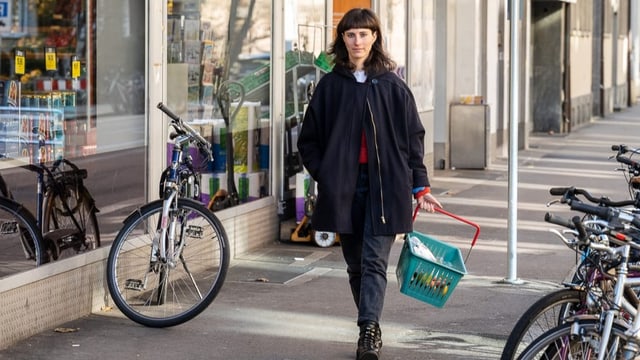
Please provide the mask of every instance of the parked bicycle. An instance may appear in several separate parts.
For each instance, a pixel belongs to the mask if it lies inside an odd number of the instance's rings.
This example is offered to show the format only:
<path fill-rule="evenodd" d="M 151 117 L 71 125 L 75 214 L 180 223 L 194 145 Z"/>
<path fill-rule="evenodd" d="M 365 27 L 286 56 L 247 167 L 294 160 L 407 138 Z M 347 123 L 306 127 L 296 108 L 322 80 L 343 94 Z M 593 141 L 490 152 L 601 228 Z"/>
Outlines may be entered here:
<path fill-rule="evenodd" d="M 48 259 L 45 255 L 45 251 L 43 243 L 42 235 L 34 215 L 18 202 L 4 195 L 0 199 L 0 240 L 3 245 L 3 251 L 0 252 L 0 277 L 2 277 L 29 270 L 42 264 Z M 0 186 L 3 190 L 3 194 L 7 194 L 5 181 L 0 176 Z"/>
<path fill-rule="evenodd" d="M 603 279 L 604 270 L 593 266 L 599 261 L 590 258 L 589 247 L 581 249 L 576 248 L 576 243 L 564 243 L 578 254 L 571 281 L 562 284 L 565 288 L 551 293 L 541 298 L 528 308 L 518 320 L 508 338 L 502 353 L 501 360 L 515 360 L 522 350 L 543 333 L 563 323 L 569 317 L 577 314 L 596 313 L 600 311 L 602 305 L 598 300 L 602 292 L 598 287 Z M 630 200 L 614 201 L 606 197 L 595 197 L 586 190 L 573 187 L 567 188 L 551 188 L 550 193 L 561 198 L 551 202 L 547 206 L 558 202 L 570 205 L 572 209 L 580 211 L 585 214 L 582 219 L 584 225 L 598 227 L 599 219 L 597 215 L 590 214 L 588 210 L 601 212 L 600 216 L 610 216 L 610 210 L 606 207 L 613 207 L 617 209 L 626 208 L 626 211 L 636 211 L 640 206 L 640 198 L 637 193 L 639 186 L 640 164 L 631 158 L 640 151 L 625 145 L 614 145 L 610 148 L 617 153 L 611 157 L 624 166 L 616 169 L 623 172 L 629 188 Z M 566 227 L 563 233 L 575 233 L 575 226 L 570 222 L 548 213 L 545 217 L 545 221 Z M 632 303 L 637 303 L 637 292 L 627 288 L 625 295 Z M 638 264 L 630 264 L 630 277 L 640 276 L 640 269 Z M 589 206 L 586 210 L 578 197 L 579 196 L 598 207 L 594 208 Z M 552 230 L 557 234 L 562 237 L 556 230 Z"/>
<path fill-rule="evenodd" d="M 577 236 L 575 225 L 570 221 L 547 212 L 544 220 L 567 228 L 562 232 L 552 228 L 552 232 L 559 236 L 567 246 L 578 254 L 576 267 L 571 281 L 563 284 L 565 288 L 548 294 L 537 301 L 526 310 L 515 325 L 504 347 L 501 359 L 506 360 L 516 359 L 527 346 L 545 332 L 562 324 L 570 317 L 581 314 L 591 314 L 598 313 L 608 305 L 602 302 L 603 294 L 603 283 L 609 286 L 610 278 L 608 273 L 611 269 L 600 266 L 599 252 L 590 252 L 590 248 L 576 241 L 564 241 L 566 236 Z M 572 209 L 589 214 L 580 218 L 581 224 L 589 229 L 599 229 L 608 226 L 610 220 L 621 218 L 627 221 L 634 220 L 634 215 L 620 209 L 627 206 L 638 207 L 640 200 L 633 200 L 613 201 L 605 197 L 595 197 L 586 190 L 573 187 L 565 188 L 551 188 L 550 193 L 561 198 L 547 204 L 560 203 L 568 204 Z M 631 287 L 625 291 L 625 298 L 634 305 L 638 303 L 637 296 Z M 629 276 L 640 277 L 640 266 L 636 264 L 630 264 Z M 594 205 L 585 204 L 580 200 L 579 196 L 590 202 Z M 609 242 L 606 236 L 603 241 Z"/>
<path fill-rule="evenodd" d="M 603 303 L 608 304 L 594 314 L 572 316 L 556 327 L 539 336 L 521 353 L 519 359 L 525 360 L 532 359 L 636 359 L 640 354 L 640 317 L 636 315 L 640 309 L 638 302 L 633 303 L 625 296 L 631 288 L 640 287 L 640 276 L 629 277 L 632 265 L 640 260 L 640 218 L 616 209 L 608 209 L 610 217 L 606 220 L 601 220 L 598 227 L 586 227 L 577 215 L 572 220 L 576 230 L 571 237 L 563 237 L 564 241 L 577 244 L 598 254 L 598 265 L 607 270 L 608 278 L 608 286 L 601 286 Z M 590 209 L 583 207 L 581 211 L 598 216 L 603 215 L 603 209 Z M 638 290 L 634 289 L 631 293 L 635 294 Z"/>
<path fill-rule="evenodd" d="M 634 155 L 640 154 L 640 149 L 635 148 L 622 144 L 618 145 L 612 145 L 611 150 L 616 151 L 616 155 L 610 157 L 625 166 L 617 169 L 619 171 L 623 172 L 628 186 L 629 193 L 631 198 L 634 198 L 640 189 L 640 162 L 633 159 Z"/>
<path fill-rule="evenodd" d="M 0 254 L 0 276 L 5 276 L 13 273 L 30 269 L 53 260 L 57 260 L 100 247 L 100 236 L 96 213 L 98 212 L 95 202 L 82 180 L 87 177 L 87 170 L 79 168 L 67 159 L 59 159 L 48 166 L 44 159 L 45 135 L 36 131 L 38 138 L 37 163 L 21 166 L 37 174 L 37 190 L 35 215 L 14 199 L 4 179 L 0 175 L 0 240 L 5 250 Z"/>
<path fill-rule="evenodd" d="M 229 265 L 229 245 L 226 232 L 220 221 L 213 213 L 183 190 L 184 181 L 179 170 L 183 164 L 182 152 L 188 144 L 193 144 L 211 159 L 211 144 L 196 131 L 161 103 L 156 106 L 170 118 L 170 125 L 175 132 L 170 135 L 174 144 L 171 161 L 171 169 L 164 180 L 162 198 L 142 206 L 127 217 L 112 245 L 107 262 L 107 282 L 110 294 L 118 308 L 131 320 L 149 327 L 166 327 L 181 324 L 195 317 L 211 304 L 223 285 Z"/>

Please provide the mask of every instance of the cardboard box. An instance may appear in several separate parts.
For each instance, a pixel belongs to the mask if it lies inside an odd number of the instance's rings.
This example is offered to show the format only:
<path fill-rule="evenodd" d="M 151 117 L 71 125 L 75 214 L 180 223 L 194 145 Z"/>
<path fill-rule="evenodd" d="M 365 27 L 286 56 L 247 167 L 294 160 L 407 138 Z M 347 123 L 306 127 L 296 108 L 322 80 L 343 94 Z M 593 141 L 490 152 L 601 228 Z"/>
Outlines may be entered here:
<path fill-rule="evenodd" d="M 461 95 L 460 99 L 460 103 L 462 104 L 471 105 L 483 104 L 483 96 L 477 95 Z"/>
<path fill-rule="evenodd" d="M 270 162 L 270 138 L 271 126 L 270 119 L 260 119 L 260 139 L 258 151 L 259 167 L 262 170 L 268 170 Z"/>
<path fill-rule="evenodd" d="M 213 161 L 211 170 L 214 172 L 226 172 L 226 150 L 227 132 L 226 125 L 223 119 L 213 119 L 212 122 L 212 136 L 213 140 L 212 145 L 212 150 L 214 159 Z"/>

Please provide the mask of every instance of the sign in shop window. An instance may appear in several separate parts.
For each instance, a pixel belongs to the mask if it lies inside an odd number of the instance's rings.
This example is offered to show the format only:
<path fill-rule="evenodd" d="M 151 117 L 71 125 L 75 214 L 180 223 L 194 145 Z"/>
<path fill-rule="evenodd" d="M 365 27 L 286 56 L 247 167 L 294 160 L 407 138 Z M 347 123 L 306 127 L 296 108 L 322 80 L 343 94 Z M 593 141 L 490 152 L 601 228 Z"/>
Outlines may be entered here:
<path fill-rule="evenodd" d="M 0 31 L 9 31 L 11 27 L 11 10 L 10 3 L 7 1 L 0 1 Z"/>

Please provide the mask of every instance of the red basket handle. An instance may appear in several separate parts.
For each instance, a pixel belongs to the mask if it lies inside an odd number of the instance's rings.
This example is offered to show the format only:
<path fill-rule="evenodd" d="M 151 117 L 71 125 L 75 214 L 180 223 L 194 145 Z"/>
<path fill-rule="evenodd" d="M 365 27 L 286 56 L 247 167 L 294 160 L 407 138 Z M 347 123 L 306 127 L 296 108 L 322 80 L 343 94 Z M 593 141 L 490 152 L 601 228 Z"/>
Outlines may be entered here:
<path fill-rule="evenodd" d="M 443 209 L 438 207 L 434 207 L 435 211 L 451 217 L 457 220 L 465 223 L 470 225 L 475 228 L 475 233 L 473 239 L 471 243 L 471 247 L 465 259 L 465 263 L 469 255 L 477 240 L 480 233 L 480 229 L 479 225 L 469 220 L 459 216 L 451 213 Z M 420 209 L 419 204 L 415 209 L 413 215 L 413 219 L 414 223 Z"/>

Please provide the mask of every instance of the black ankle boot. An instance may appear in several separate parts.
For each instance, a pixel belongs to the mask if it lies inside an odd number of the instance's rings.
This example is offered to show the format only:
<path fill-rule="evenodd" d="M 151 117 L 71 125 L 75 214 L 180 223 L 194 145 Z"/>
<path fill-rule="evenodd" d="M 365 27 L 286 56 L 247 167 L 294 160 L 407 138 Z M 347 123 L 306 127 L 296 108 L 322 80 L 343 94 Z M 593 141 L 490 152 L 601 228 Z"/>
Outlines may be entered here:
<path fill-rule="evenodd" d="M 381 331 L 378 323 L 373 321 L 368 321 L 360 326 L 360 331 L 357 352 L 357 360 L 379 360 L 380 351 L 382 346 Z"/>

